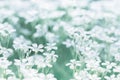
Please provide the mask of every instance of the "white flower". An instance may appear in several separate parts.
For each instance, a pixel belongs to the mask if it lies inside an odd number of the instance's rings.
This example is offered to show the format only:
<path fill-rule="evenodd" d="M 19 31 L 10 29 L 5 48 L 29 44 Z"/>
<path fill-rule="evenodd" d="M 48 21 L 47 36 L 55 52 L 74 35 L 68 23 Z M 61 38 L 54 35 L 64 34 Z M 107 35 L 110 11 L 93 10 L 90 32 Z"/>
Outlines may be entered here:
<path fill-rule="evenodd" d="M 102 79 L 95 74 L 92 75 L 89 75 L 90 80 L 100 80 Z"/>
<path fill-rule="evenodd" d="M 19 67 L 28 67 L 28 68 L 33 66 L 34 65 L 33 62 L 34 62 L 33 59 L 34 61 L 33 57 L 28 57 L 26 58 L 21 60 L 17 59 L 14 59 L 14 64 Z"/>
<path fill-rule="evenodd" d="M 77 60 L 74 59 L 70 60 L 70 63 L 68 63 L 65 65 L 70 67 L 70 69 L 74 69 L 73 70 L 77 68 L 75 67 L 80 67 L 81 65 L 80 61 L 75 61 Z"/>
<path fill-rule="evenodd" d="M 1 57 L 0 57 L 0 67 L 4 69 L 7 69 L 8 67 L 9 66 L 13 63 L 7 60 L 7 58 Z"/>
<path fill-rule="evenodd" d="M 18 49 L 25 51 L 23 52 L 27 52 L 29 48 L 29 46 L 31 43 L 31 41 L 27 40 L 22 36 L 18 37 L 16 37 L 13 42 L 13 46 L 15 50 L 20 50 Z"/>
<path fill-rule="evenodd" d="M 40 13 L 36 10 L 35 10 L 31 9 L 33 10 L 29 10 L 25 12 L 21 12 L 20 11 L 19 16 L 25 18 L 26 19 L 25 22 L 26 23 L 32 22 L 38 18 L 37 15 Z"/>
<path fill-rule="evenodd" d="M 44 48 L 48 51 L 55 50 L 57 50 L 56 43 L 47 43 L 47 46 Z"/>
<path fill-rule="evenodd" d="M 68 48 L 74 45 L 73 41 L 69 39 L 68 39 L 62 43 L 65 45 L 66 45 L 67 49 Z"/>
<path fill-rule="evenodd" d="M 18 59 L 15 59 L 14 62 L 15 65 L 18 66 L 24 66 L 24 63 Z"/>
<path fill-rule="evenodd" d="M 2 24 L 0 24 L 0 31 L 1 35 L 6 36 L 14 32 L 15 32 L 15 30 L 10 24 L 6 23 Z"/>
<path fill-rule="evenodd" d="M 39 74 L 39 79 L 42 80 L 57 80 L 54 76 L 53 74 L 48 74 L 46 75 L 42 73 Z"/>
<path fill-rule="evenodd" d="M 120 41 L 118 39 L 118 41 L 112 44 L 111 43 L 110 50 L 110 54 L 114 57 L 116 61 L 120 61 Z"/>
<path fill-rule="evenodd" d="M 46 40 L 51 43 L 58 42 L 58 36 L 51 32 L 47 32 L 45 36 Z"/>
<path fill-rule="evenodd" d="M 89 74 L 86 70 L 82 70 L 82 71 L 74 73 L 74 76 L 75 80 L 89 80 Z"/>
<path fill-rule="evenodd" d="M 114 54 L 115 59 L 116 61 L 120 61 L 120 54 L 118 53 L 116 54 Z"/>
<path fill-rule="evenodd" d="M 114 74 L 112 75 L 109 77 L 110 76 L 105 76 L 105 79 L 108 80 L 117 80 L 117 79 Z"/>
<path fill-rule="evenodd" d="M 119 80 L 120 78 L 120 73 L 119 75 L 118 73 L 117 78 L 116 80 Z"/>
<path fill-rule="evenodd" d="M 0 80 L 7 80 L 4 78 L 0 78 Z"/>
<path fill-rule="evenodd" d="M 87 69 L 92 70 L 97 70 L 100 66 L 100 61 L 99 60 L 91 59 L 92 60 L 87 60 L 85 61 Z M 92 64 L 92 65 L 91 66 L 91 64 Z"/>
<path fill-rule="evenodd" d="M 8 76 L 8 80 L 20 80 L 14 76 L 10 76 L 9 78 Z"/>
<path fill-rule="evenodd" d="M 103 41 L 110 43 L 112 43 L 117 40 L 115 39 L 117 38 L 113 37 L 108 36 L 106 32 L 105 33 L 105 29 L 104 29 L 100 26 L 95 26 L 90 32 L 92 37 L 96 38 Z"/>
<path fill-rule="evenodd" d="M 42 56 L 38 55 L 34 55 L 33 57 L 32 55 L 33 62 L 34 60 L 35 66 L 36 64 L 38 68 L 44 68 L 48 65 L 50 64 L 45 62 L 45 58 Z"/>
<path fill-rule="evenodd" d="M 53 51 L 50 53 L 44 53 L 43 55 L 45 56 L 45 60 L 51 63 L 52 62 L 56 62 L 56 61 L 58 57 L 59 56 L 54 54 L 56 53 Z"/>
<path fill-rule="evenodd" d="M 116 67 L 112 70 L 115 72 L 119 72 L 120 74 L 120 66 L 114 66 Z"/>
<path fill-rule="evenodd" d="M 35 77 L 37 76 L 33 77 L 29 77 L 22 79 L 25 80 L 40 80 L 39 77 Z"/>
<path fill-rule="evenodd" d="M 13 71 L 9 69 L 4 70 L 6 71 L 6 75 L 10 75 L 15 76 L 15 75 Z"/>
<path fill-rule="evenodd" d="M 39 55 L 35 55 L 31 57 L 34 57 L 32 58 L 33 60 L 33 64 L 34 62 L 35 66 L 36 64 L 39 69 L 41 68 L 50 67 L 51 69 L 52 65 L 51 63 L 52 63 L 50 59 L 51 58 L 53 57 L 48 58 L 50 57 L 44 57 Z M 50 61 L 49 62 L 49 60 L 50 60 Z"/>
<path fill-rule="evenodd" d="M 38 71 L 34 69 L 28 69 L 20 67 L 20 71 L 23 75 L 25 78 L 34 77 L 38 76 Z"/>
<path fill-rule="evenodd" d="M 116 66 L 116 63 L 107 61 L 104 63 L 101 64 L 106 67 L 106 71 L 111 71 L 109 70 Z"/>
<path fill-rule="evenodd" d="M 35 44 L 31 44 L 33 45 L 29 48 L 36 53 L 41 52 L 45 51 L 44 50 L 43 47 L 45 47 L 41 44 L 37 45 L 39 44 L 33 43 Z"/>
<path fill-rule="evenodd" d="M 11 49 L 0 46 L 0 54 L 1 54 L 5 57 L 7 58 L 8 57 L 13 54 L 13 50 Z"/>
<path fill-rule="evenodd" d="M 47 25 L 37 25 L 35 26 L 36 32 L 32 35 L 35 37 L 40 37 L 45 35 L 45 32 L 46 34 L 48 30 L 47 29 Z"/>
<path fill-rule="evenodd" d="M 54 18 L 52 19 L 61 17 L 66 13 L 64 11 L 55 11 L 51 12 L 49 15 L 48 13 L 48 18 Z"/>

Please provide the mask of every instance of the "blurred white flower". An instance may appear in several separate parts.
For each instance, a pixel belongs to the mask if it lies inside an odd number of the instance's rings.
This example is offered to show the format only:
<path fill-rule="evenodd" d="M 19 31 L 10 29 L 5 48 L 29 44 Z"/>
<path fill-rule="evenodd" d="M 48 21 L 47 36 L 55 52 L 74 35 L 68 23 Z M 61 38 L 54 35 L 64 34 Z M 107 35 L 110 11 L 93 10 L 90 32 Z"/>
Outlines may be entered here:
<path fill-rule="evenodd" d="M 54 76 L 53 74 L 48 74 L 46 75 L 42 73 L 40 73 L 39 76 L 39 80 L 57 80 Z"/>
<path fill-rule="evenodd" d="M 115 72 L 116 72 L 120 73 L 120 66 L 114 66 L 116 67 L 112 70 Z"/>
<path fill-rule="evenodd" d="M 35 43 L 34 42 L 30 48 L 33 52 L 38 53 L 39 52 L 43 52 L 44 51 L 43 47 L 45 47 L 41 44 L 39 44 L 39 45 Z"/>
<path fill-rule="evenodd" d="M 70 60 L 70 63 L 68 63 L 65 65 L 71 67 L 69 68 L 73 70 L 77 68 L 75 67 L 80 67 L 81 65 L 80 61 L 75 61 L 77 60 L 74 59 Z"/>
<path fill-rule="evenodd" d="M 51 43 L 58 42 L 58 39 L 59 37 L 53 33 L 49 32 L 47 32 L 45 36 L 46 40 Z"/>
<path fill-rule="evenodd" d="M 46 45 L 45 48 L 48 52 L 52 50 L 57 50 L 57 48 L 56 43 L 47 43 L 47 47 Z"/>
<path fill-rule="evenodd" d="M 11 49 L 0 46 L 0 54 L 1 54 L 5 57 L 7 58 L 11 55 L 13 54 L 13 50 Z"/>
<path fill-rule="evenodd" d="M 13 46 L 15 50 L 20 50 L 18 49 L 25 51 L 23 52 L 27 52 L 29 48 L 29 46 L 31 43 L 32 42 L 26 39 L 22 36 L 19 37 L 16 37 L 13 42 Z"/>
<path fill-rule="evenodd" d="M 54 11 L 48 14 L 48 18 L 54 18 L 52 19 L 61 17 L 66 13 L 64 11 Z"/>
<path fill-rule="evenodd" d="M 40 68 L 38 69 L 43 68 L 44 68 L 48 65 L 51 65 L 49 63 L 45 63 L 45 58 L 43 56 L 37 55 L 35 55 L 32 57 L 35 64 L 36 66 L 37 64 L 37 68 Z"/>
<path fill-rule="evenodd" d="M 105 79 L 108 80 L 117 80 L 117 79 L 114 74 L 112 75 L 109 77 L 110 76 L 105 76 Z"/>
<path fill-rule="evenodd" d="M 87 60 L 85 61 L 86 65 L 86 69 L 91 70 L 98 70 L 98 69 L 100 66 L 100 61 L 99 60 L 91 59 L 89 60 Z M 92 64 L 92 65 L 91 66 L 91 64 Z"/>
<path fill-rule="evenodd" d="M 111 69 L 116 66 L 116 63 L 107 61 L 104 63 L 101 64 L 106 67 L 106 71 L 108 71 L 109 73 L 110 69 Z"/>
<path fill-rule="evenodd" d="M 52 62 L 56 62 L 56 61 L 58 57 L 58 54 L 57 56 L 53 50 L 52 52 L 48 53 L 44 53 L 43 55 L 45 56 L 45 60 L 51 63 Z"/>
<path fill-rule="evenodd" d="M 8 76 L 8 80 L 20 80 L 14 76 L 10 76 L 9 78 Z"/>
<path fill-rule="evenodd" d="M 120 54 L 118 53 L 119 54 L 114 54 L 114 57 L 116 61 L 120 61 Z"/>
<path fill-rule="evenodd" d="M 27 23 L 35 21 L 38 17 L 36 16 L 40 13 L 36 10 L 30 10 L 25 12 L 21 12 L 20 11 L 19 16 L 25 18 L 27 20 L 25 22 Z"/>
<path fill-rule="evenodd" d="M 1 57 L 0 58 L 0 68 L 7 69 L 9 65 L 10 66 L 12 63 L 13 62 L 8 61 L 7 58 Z"/>
<path fill-rule="evenodd" d="M 0 80 L 7 80 L 4 78 L 0 78 Z"/>
<path fill-rule="evenodd" d="M 92 75 L 89 76 L 91 80 L 101 80 L 100 76 L 99 78 L 96 74 Z"/>
<path fill-rule="evenodd" d="M 71 48 L 70 53 L 73 53 L 77 58 L 70 59 L 70 62 L 66 64 L 73 71 L 72 73 L 73 79 L 69 79 L 72 80 L 120 80 L 120 67 L 119 63 L 120 59 L 120 30 L 119 26 L 120 18 L 120 10 L 119 6 L 120 2 L 119 0 L 13 0 L 15 1 L 9 0 L 0 0 L 0 35 L 1 35 L 0 39 L 1 43 L 0 50 L 0 80 L 7 80 L 2 77 L 6 77 L 10 80 L 57 80 L 51 72 L 47 73 L 45 72 L 48 68 L 52 68 L 53 64 L 57 61 L 58 56 L 55 51 L 59 53 L 61 49 L 62 49 L 60 45 L 63 44 L 68 48 L 65 49 Z M 13 36 L 8 47 L 3 47 L 4 40 L 2 40 L 2 37 L 6 37 Z M 41 40 L 41 39 L 45 38 L 45 46 L 42 44 L 32 43 L 36 38 Z M 18 56 L 15 55 L 11 56 L 15 51 L 21 51 L 21 53 L 24 53 L 24 57 L 18 59 Z M 14 69 L 13 65 L 17 67 L 17 72 L 12 69 Z M 33 55 L 32 52 L 37 53 L 43 53 L 41 54 L 37 54 Z M 3 68 L 6 72 L 1 73 Z M 69 58 L 74 56 L 67 55 Z M 64 80 L 64 77 L 60 78 Z M 55 73 L 57 72 L 52 72 Z M 59 74 L 58 77 L 59 79 Z M 66 75 L 68 77 L 70 77 Z"/>
<path fill-rule="evenodd" d="M 0 11 L 0 18 L 1 18 L 0 22 L 3 22 L 4 20 L 5 19 L 13 16 L 15 12 L 14 11 L 14 10 L 3 8 L 1 8 Z M 1 5 L 1 4 L 0 3 L 0 5 Z"/>
<path fill-rule="evenodd" d="M 23 76 L 26 78 L 33 77 L 37 77 L 38 75 L 38 73 L 36 69 L 32 69 L 20 68 L 20 72 L 25 75 Z"/>
<path fill-rule="evenodd" d="M 13 25 L 11 25 L 7 23 L 3 23 L 5 24 L 0 24 L 0 33 L 2 36 L 6 36 L 11 34 L 16 31 L 12 26 Z"/>
<path fill-rule="evenodd" d="M 86 70 L 82 70 L 82 71 L 74 73 L 74 76 L 75 80 L 89 80 L 89 74 Z"/>
<path fill-rule="evenodd" d="M 45 25 L 37 25 L 35 26 L 36 32 L 32 35 L 35 37 L 40 37 L 44 36 L 47 32 L 47 26 Z"/>
<path fill-rule="evenodd" d="M 72 40 L 68 39 L 62 43 L 65 45 L 66 45 L 67 49 L 68 48 L 74 45 L 74 42 Z"/>

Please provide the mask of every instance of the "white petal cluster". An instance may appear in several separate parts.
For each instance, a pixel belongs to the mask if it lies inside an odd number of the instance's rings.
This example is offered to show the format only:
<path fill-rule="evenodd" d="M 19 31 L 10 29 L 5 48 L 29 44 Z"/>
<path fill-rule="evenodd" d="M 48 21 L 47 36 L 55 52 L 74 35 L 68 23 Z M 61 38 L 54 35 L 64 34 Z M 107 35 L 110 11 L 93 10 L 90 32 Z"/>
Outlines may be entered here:
<path fill-rule="evenodd" d="M 0 80 L 58 80 L 114 80 L 120 80 L 120 7 L 120 0 L 0 0 Z"/>
<path fill-rule="evenodd" d="M 3 23 L 5 24 L 0 24 L 0 33 L 2 36 L 6 36 L 11 34 L 16 31 L 15 30 L 10 24 L 6 23 Z"/>

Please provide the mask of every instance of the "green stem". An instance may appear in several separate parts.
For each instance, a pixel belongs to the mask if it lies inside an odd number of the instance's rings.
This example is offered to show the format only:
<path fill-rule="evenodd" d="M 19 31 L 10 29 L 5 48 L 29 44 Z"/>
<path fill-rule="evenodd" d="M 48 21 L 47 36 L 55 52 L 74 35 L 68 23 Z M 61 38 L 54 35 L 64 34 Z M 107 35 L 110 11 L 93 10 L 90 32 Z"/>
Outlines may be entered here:
<path fill-rule="evenodd" d="M 18 66 L 18 76 L 20 80 L 22 80 L 22 75 L 20 71 L 20 66 Z"/>
<path fill-rule="evenodd" d="M 5 70 L 4 68 L 4 76 L 5 80 L 7 80 L 6 68 Z"/>

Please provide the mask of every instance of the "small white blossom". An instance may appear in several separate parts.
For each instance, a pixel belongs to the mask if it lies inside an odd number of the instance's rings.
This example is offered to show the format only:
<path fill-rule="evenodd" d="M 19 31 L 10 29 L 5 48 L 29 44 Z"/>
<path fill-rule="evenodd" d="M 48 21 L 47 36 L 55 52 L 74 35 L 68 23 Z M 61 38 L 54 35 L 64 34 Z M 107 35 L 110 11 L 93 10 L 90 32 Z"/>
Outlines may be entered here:
<path fill-rule="evenodd" d="M 75 61 L 77 60 L 74 59 L 70 60 L 70 63 L 68 63 L 65 65 L 70 67 L 70 69 L 74 69 L 73 70 L 77 68 L 75 67 L 80 67 L 81 65 L 80 61 Z"/>
<path fill-rule="evenodd" d="M 10 24 L 6 23 L 2 24 L 0 24 L 0 31 L 1 35 L 5 36 L 9 35 L 14 32 L 15 32 L 15 30 Z"/>
<path fill-rule="evenodd" d="M 13 62 L 8 61 L 7 58 L 1 57 L 0 58 L 0 68 L 7 69 L 9 65 L 10 66 L 12 63 Z"/>
<path fill-rule="evenodd" d="M 87 60 L 85 61 L 87 69 L 91 69 L 89 70 L 93 69 L 91 70 L 97 70 L 100 66 L 100 61 L 99 60 L 95 60 L 91 59 L 92 60 Z M 92 64 L 92 65 L 91 66 L 91 64 Z"/>
<path fill-rule="evenodd" d="M 57 50 L 56 43 L 47 43 L 47 46 L 44 48 L 48 51 L 55 50 Z"/>
<path fill-rule="evenodd" d="M 27 40 L 22 36 L 18 37 L 16 37 L 13 42 L 13 46 L 15 50 L 20 50 L 18 49 L 25 51 L 23 52 L 27 52 L 29 48 L 29 46 L 31 43 L 31 41 Z"/>
<path fill-rule="evenodd" d="M 107 61 L 104 63 L 101 64 L 106 67 L 106 71 L 110 72 L 110 68 L 111 69 L 116 66 L 116 63 Z"/>
<path fill-rule="evenodd" d="M 42 80 L 57 80 L 54 76 L 53 74 L 48 74 L 46 75 L 42 73 L 39 74 L 39 79 Z"/>
<path fill-rule="evenodd" d="M 20 80 L 14 76 L 10 76 L 9 78 L 8 76 L 8 80 Z"/>
<path fill-rule="evenodd" d="M 71 47 L 71 45 L 72 47 L 74 43 L 72 43 L 74 42 L 69 39 L 68 39 L 62 43 L 65 45 L 66 45 L 67 48 Z"/>
<path fill-rule="evenodd" d="M 110 76 L 105 76 L 105 79 L 108 80 L 116 80 L 118 79 L 114 76 L 116 75 L 112 75 L 109 77 Z"/>
<path fill-rule="evenodd" d="M 46 53 L 42 54 L 45 56 L 46 61 L 52 62 L 56 62 L 56 61 L 58 57 L 58 54 L 57 56 L 53 50 L 51 53 Z"/>
<path fill-rule="evenodd" d="M 41 44 L 37 45 L 36 43 L 33 44 L 31 44 L 33 45 L 29 48 L 36 53 L 41 52 L 45 51 L 44 50 L 43 47 L 45 47 Z"/>
<path fill-rule="evenodd" d="M 112 70 L 115 72 L 116 72 L 120 73 L 120 66 L 114 66 L 116 67 Z"/>
<path fill-rule="evenodd" d="M 4 57 L 8 57 L 13 54 L 13 50 L 11 49 L 0 46 L 0 55 L 1 53 Z"/>

